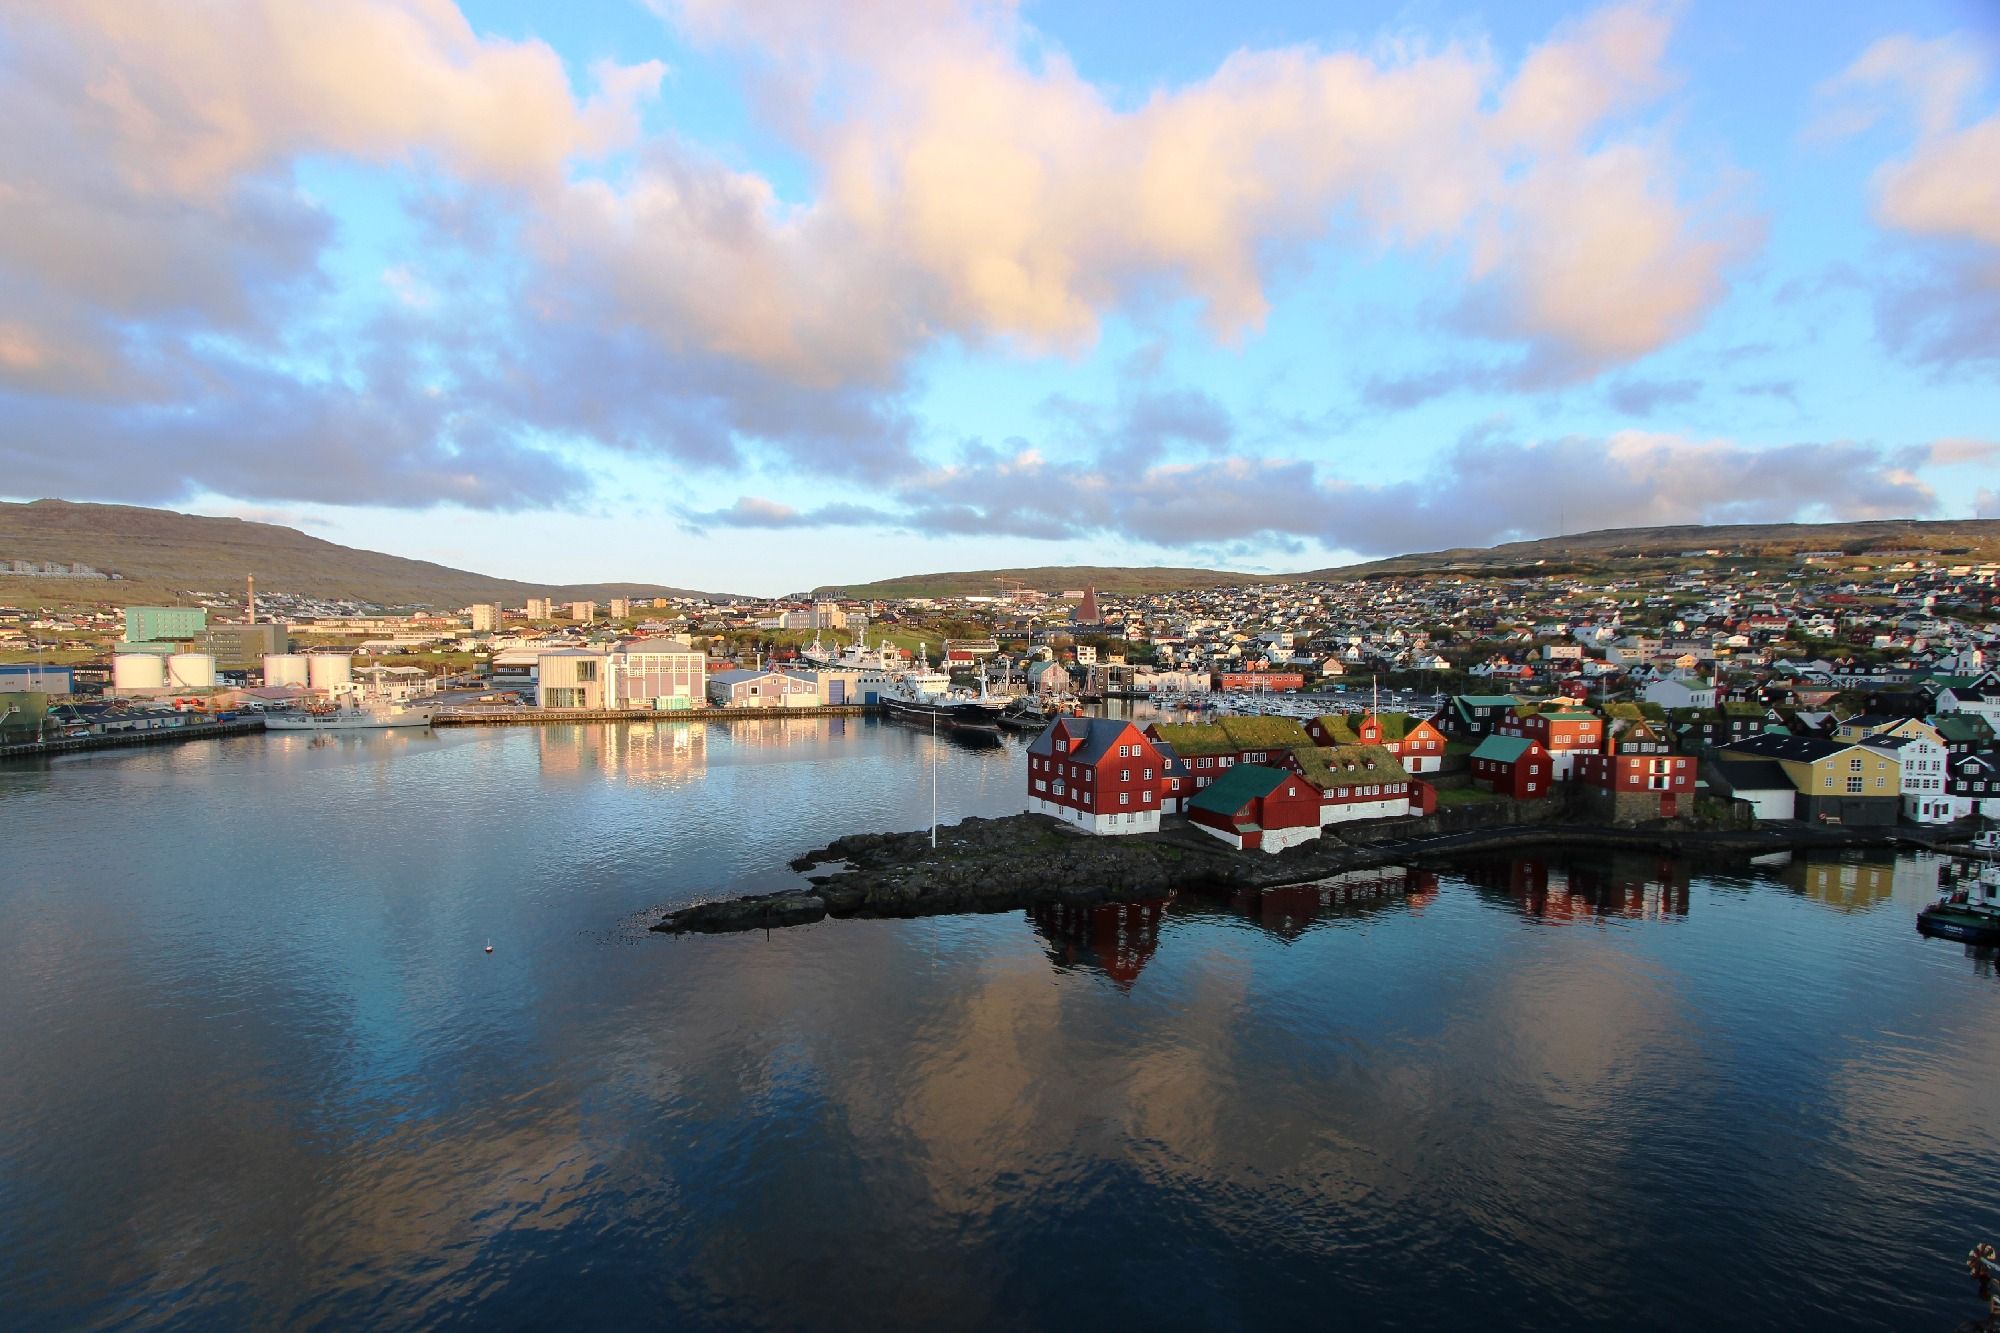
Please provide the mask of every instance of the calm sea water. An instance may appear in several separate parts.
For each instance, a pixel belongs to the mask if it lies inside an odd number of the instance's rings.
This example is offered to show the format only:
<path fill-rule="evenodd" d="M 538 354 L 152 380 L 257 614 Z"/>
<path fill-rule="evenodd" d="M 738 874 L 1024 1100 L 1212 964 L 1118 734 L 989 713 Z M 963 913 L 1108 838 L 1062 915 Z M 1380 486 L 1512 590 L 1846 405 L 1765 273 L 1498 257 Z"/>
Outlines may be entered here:
<path fill-rule="evenodd" d="M 1059 913 L 842 923 L 748 937 L 669 939 L 642 931 L 656 909 L 715 892 L 789 884 L 786 859 L 846 831 L 925 824 L 934 766 L 944 818 L 1019 807 L 1021 750 L 967 751 L 896 726 L 857 720 L 260 737 L 0 767 L 0 1325 L 10 1329 L 158 1326 L 893 1328 L 897 1327 L 1949 1329 L 1976 1312 L 1961 1257 L 1974 1240 L 2000 1240 L 2000 985 L 1992 957 L 1913 934 L 1932 868 L 1920 860 L 1828 863 L 1714 877 L 1650 858 L 1480 861 L 1444 877 L 1390 875 L 1389 894 L 1325 906 L 1314 891 Z"/>

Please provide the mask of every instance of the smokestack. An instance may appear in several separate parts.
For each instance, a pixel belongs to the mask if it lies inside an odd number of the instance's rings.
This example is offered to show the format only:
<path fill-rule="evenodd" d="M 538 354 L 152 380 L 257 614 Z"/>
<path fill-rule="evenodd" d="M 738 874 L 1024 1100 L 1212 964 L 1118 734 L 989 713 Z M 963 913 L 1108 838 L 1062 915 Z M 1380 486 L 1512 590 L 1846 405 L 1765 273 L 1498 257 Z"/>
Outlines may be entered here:
<path fill-rule="evenodd" d="M 254 574 L 249 574 L 247 578 L 247 597 L 248 623 L 257 624 L 257 606 L 255 598 L 255 585 Z"/>

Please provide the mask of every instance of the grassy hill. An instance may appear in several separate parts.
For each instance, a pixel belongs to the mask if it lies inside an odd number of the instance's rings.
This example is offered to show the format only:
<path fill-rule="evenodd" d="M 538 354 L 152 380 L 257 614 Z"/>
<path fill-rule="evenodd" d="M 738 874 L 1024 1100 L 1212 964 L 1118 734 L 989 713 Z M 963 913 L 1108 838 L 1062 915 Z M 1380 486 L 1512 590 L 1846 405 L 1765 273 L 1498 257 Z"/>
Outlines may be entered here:
<path fill-rule="evenodd" d="M 1567 569 L 1600 570 L 1635 560 L 1660 560 L 1690 564 L 1712 563 L 1731 557 L 1784 560 L 1804 550 L 1840 551 L 1855 555 L 1903 549 L 1962 555 L 1966 560 L 2000 560 L 2000 520 L 1890 520 L 1819 524 L 1690 525 L 1606 530 L 1506 543 L 1486 548 L 1459 548 L 1404 555 L 1347 566 L 1276 575 L 1165 567 L 1041 567 L 912 575 L 862 584 L 824 586 L 857 597 L 896 598 L 996 594 L 1011 582 L 1050 593 L 1090 586 L 1112 593 L 1143 593 L 1312 580 L 1334 580 L 1389 574 L 1530 571 L 1540 563 Z M 1682 555 L 1712 549 L 1723 553 L 1720 557 Z"/>
<path fill-rule="evenodd" d="M 1270 576 L 1192 568 L 1055 566 L 913 575 L 860 584 L 824 585 L 816 591 L 879 599 L 997 595 L 1013 584 L 1052 593 L 1095 586 L 1100 592 L 1133 594 L 1240 585 L 1267 580 Z"/>
<path fill-rule="evenodd" d="M 2000 560 L 2000 519 L 1965 520 L 1887 520 L 1816 524 L 1688 525 L 1604 530 L 1506 543 L 1486 548 L 1459 548 L 1393 557 L 1351 566 L 1318 570 L 1291 577 L 1309 579 L 1349 578 L 1374 574 L 1412 574 L 1457 569 L 1475 570 L 1523 568 L 1543 561 L 1590 568 L 1633 559 L 1681 559 L 1683 552 L 1718 550 L 1724 558 L 1787 559 L 1800 550 L 1840 551 L 1857 557 L 1880 551 L 1907 550 L 1962 554 L 1968 560 Z M 1688 563 L 1701 563 L 1718 557 L 1689 556 Z"/>
<path fill-rule="evenodd" d="M 391 606 L 455 607 L 495 599 L 516 606 L 531 595 L 564 599 L 688 595 L 684 590 L 648 584 L 533 585 L 333 543 L 278 525 L 139 507 L 40 500 L 29 503 L 0 503 L 0 557 L 84 563 L 125 578 L 113 583 L 0 576 L 0 602 L 38 604 L 49 599 L 132 601 L 191 592 L 219 592 L 241 588 L 246 575 L 255 573 L 260 591 L 356 599 Z"/>

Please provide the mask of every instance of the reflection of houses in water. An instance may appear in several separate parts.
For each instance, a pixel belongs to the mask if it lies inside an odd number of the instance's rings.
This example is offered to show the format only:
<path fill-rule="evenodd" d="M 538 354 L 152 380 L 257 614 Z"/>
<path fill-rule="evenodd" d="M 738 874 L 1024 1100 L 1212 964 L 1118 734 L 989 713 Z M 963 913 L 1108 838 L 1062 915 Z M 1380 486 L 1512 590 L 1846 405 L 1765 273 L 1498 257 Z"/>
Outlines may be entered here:
<path fill-rule="evenodd" d="M 1653 859 L 1621 857 L 1599 862 L 1579 861 L 1552 864 L 1546 857 L 1523 856 L 1470 863 L 1460 873 L 1473 886 L 1509 895 L 1523 914 L 1550 921 L 1591 920 L 1605 918 L 1656 919 L 1685 917 L 1689 909 L 1691 878 L 1688 867 L 1672 858 Z"/>
<path fill-rule="evenodd" d="M 706 723 L 651 721 L 570 726 L 545 726 L 537 729 L 540 760 L 544 775 L 598 773 L 605 777 L 684 780 L 705 773 L 708 730 Z"/>
<path fill-rule="evenodd" d="M 1122 988 L 1129 988 L 1157 947 L 1165 899 L 1134 902 L 1093 904 L 1047 903 L 1030 908 L 1027 915 L 1036 932 L 1048 943 L 1047 954 L 1058 969 L 1089 968 L 1102 971 Z"/>
<path fill-rule="evenodd" d="M 1439 883 L 1434 872 L 1397 865 L 1346 872 L 1302 884 L 1236 891 L 1228 901 L 1231 911 L 1286 939 L 1295 939 L 1319 920 L 1357 915 L 1399 899 L 1417 912 L 1437 897 Z"/>
<path fill-rule="evenodd" d="M 1910 857 L 1882 858 L 1852 857 L 1839 860 L 1795 860 L 1782 872 L 1787 885 L 1807 898 L 1840 911 L 1858 912 L 1870 910 L 1895 898 L 1900 890 L 1904 899 L 1914 905 L 1928 901 L 1935 891 L 1938 873 L 1932 861 Z"/>

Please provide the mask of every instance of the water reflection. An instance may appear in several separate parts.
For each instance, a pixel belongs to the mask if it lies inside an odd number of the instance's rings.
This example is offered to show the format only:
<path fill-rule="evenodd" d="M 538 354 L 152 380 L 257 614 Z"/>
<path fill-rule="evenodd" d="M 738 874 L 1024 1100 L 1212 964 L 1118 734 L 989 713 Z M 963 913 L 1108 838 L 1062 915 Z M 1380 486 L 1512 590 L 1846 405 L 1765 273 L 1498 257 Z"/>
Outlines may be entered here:
<path fill-rule="evenodd" d="M 1354 1327 L 1708 1330 L 1946 1328 L 1964 1313 L 1963 1248 L 1994 1230 L 2000 1005 L 1993 953 L 1918 938 L 1902 905 L 1840 911 L 1775 870 L 1721 878 L 1644 858 L 1494 858 L 1436 876 L 1392 868 L 1259 894 L 924 920 L 837 922 L 765 935 L 670 940 L 611 927 L 675 896 L 789 885 L 787 859 L 844 831 L 926 824 L 934 770 L 944 819 L 1019 807 L 1019 746 L 982 754 L 862 719 L 446 731 L 434 737 L 256 738 L 0 771 L 0 1326 L 13 1330 L 156 1326 L 856 1328 L 965 1326 Z M 1925 862 L 1903 858 L 1891 897 L 1916 890 Z M 1633 929 L 1542 929 L 1593 915 Z"/>
<path fill-rule="evenodd" d="M 1684 918 L 1689 910 L 1692 879 L 1690 867 L 1669 857 L 1618 855 L 1598 859 L 1557 854 L 1475 858 L 1458 869 L 1468 884 L 1509 897 L 1520 914 L 1551 923 L 1604 919 L 1659 920 Z"/>
<path fill-rule="evenodd" d="M 1937 886 L 1936 862 L 1931 858 L 1895 857 L 1889 853 L 1849 853 L 1837 859 L 1796 859 L 1783 870 L 1783 879 L 1793 890 L 1812 901 L 1841 912 L 1866 912 L 1898 900 L 1913 906 L 1928 901 Z"/>
<path fill-rule="evenodd" d="M 1122 989 L 1129 989 L 1158 947 L 1160 926 L 1165 914 L 1165 898 L 1125 903 L 1078 904 L 1059 902 L 1036 905 L 1026 914 L 1037 935 L 1045 942 L 1047 955 L 1058 971 L 1089 969 L 1105 974 Z"/>

